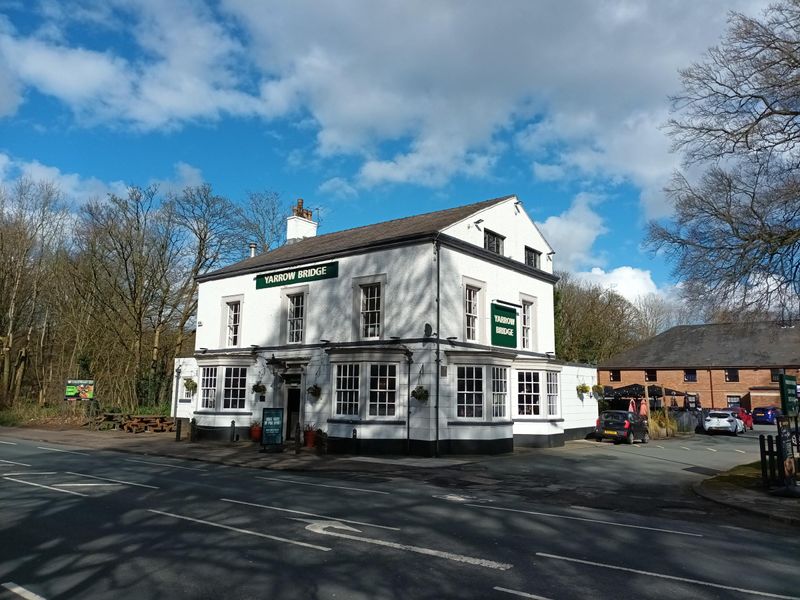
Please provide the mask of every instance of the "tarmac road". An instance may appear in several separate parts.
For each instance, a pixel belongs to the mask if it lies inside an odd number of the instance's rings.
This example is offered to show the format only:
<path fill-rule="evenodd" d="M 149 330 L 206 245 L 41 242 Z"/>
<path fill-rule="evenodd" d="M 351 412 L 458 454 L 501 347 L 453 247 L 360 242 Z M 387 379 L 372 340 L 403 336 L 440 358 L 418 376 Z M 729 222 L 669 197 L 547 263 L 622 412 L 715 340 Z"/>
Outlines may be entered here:
<path fill-rule="evenodd" d="M 561 449 L 526 452 L 437 469 L 415 469 L 415 478 L 397 475 L 413 471 L 402 464 L 348 460 L 347 469 L 310 472 L 259 470 L 152 455 L 146 456 L 9 437 L 0 431 L 0 590 L 4 597 L 81 598 L 520 598 L 570 599 L 577 598 L 800 598 L 796 561 L 800 545 L 795 530 L 758 521 L 720 520 L 713 514 L 646 510 L 630 511 L 607 505 L 609 495 L 626 498 L 625 482 L 666 479 L 661 487 L 671 502 L 682 499 L 686 482 L 706 476 L 698 471 L 756 459 L 752 434 L 738 438 L 694 438 L 632 447 L 581 441 Z M 460 486 L 436 480 L 458 475 Z M 352 468 L 360 463 L 371 467 L 369 473 Z M 656 498 L 647 486 L 646 501 Z"/>

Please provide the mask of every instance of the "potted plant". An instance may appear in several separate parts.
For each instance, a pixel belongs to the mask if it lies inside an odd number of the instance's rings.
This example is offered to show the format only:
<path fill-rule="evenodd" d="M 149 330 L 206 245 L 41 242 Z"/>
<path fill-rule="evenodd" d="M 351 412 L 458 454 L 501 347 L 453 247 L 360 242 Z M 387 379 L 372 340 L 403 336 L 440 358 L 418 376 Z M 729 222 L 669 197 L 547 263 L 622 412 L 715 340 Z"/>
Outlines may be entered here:
<path fill-rule="evenodd" d="M 313 384 L 307 388 L 307 393 L 312 396 L 315 397 L 319 397 L 321 394 L 321 388 L 317 384 Z"/>
<path fill-rule="evenodd" d="M 581 383 L 576 386 L 576 390 L 578 395 L 582 399 L 584 398 L 585 394 L 589 393 L 591 389 L 589 385 L 585 383 Z"/>
<path fill-rule="evenodd" d="M 315 446 L 316 433 L 316 429 L 314 423 L 307 423 L 304 427 L 303 434 L 304 446 L 311 448 Z"/>
<path fill-rule="evenodd" d="M 328 436 L 324 429 L 318 428 L 315 433 L 315 446 L 319 454 L 327 454 L 327 442 Z"/>
<path fill-rule="evenodd" d="M 197 387 L 197 383 L 194 379 L 190 378 L 184 378 L 184 388 L 192 394 L 196 393 Z"/>
<path fill-rule="evenodd" d="M 261 381 L 255 383 L 252 387 L 253 392 L 258 394 L 262 394 L 266 393 L 266 387 Z"/>
<path fill-rule="evenodd" d="M 411 391 L 411 396 L 420 402 L 424 402 L 428 400 L 429 396 L 428 390 L 422 385 L 419 385 Z"/>
<path fill-rule="evenodd" d="M 261 422 L 257 420 L 252 420 L 249 433 L 251 441 L 257 442 L 261 441 L 262 433 L 262 426 Z"/>
<path fill-rule="evenodd" d="M 599 384 L 592 385 L 592 392 L 595 398 L 599 400 L 605 397 L 605 387 Z"/>

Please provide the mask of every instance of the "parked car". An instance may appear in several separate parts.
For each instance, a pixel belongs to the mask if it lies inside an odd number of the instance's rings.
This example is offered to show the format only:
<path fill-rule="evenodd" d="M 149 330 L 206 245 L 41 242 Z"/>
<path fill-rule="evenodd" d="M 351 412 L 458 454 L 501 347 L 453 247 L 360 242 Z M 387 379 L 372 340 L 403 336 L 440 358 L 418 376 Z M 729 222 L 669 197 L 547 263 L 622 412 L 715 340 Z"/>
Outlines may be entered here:
<path fill-rule="evenodd" d="M 711 410 L 705 417 L 703 421 L 703 427 L 706 433 L 723 432 L 735 435 L 745 432 L 745 427 L 743 421 L 737 417 L 731 410 Z"/>
<path fill-rule="evenodd" d="M 617 442 L 623 441 L 632 445 L 635 439 L 639 439 L 643 443 L 648 443 L 650 439 L 647 420 L 635 412 L 619 410 L 608 410 L 601 413 L 596 422 L 595 436 L 597 440 L 611 439 Z"/>
<path fill-rule="evenodd" d="M 746 429 L 753 430 L 753 417 L 748 410 L 741 407 L 730 407 L 729 410 L 738 418 L 743 421 L 744 425 Z"/>
<path fill-rule="evenodd" d="M 775 424 L 775 418 L 782 414 L 780 408 L 773 406 L 768 406 L 766 407 L 758 407 L 754 409 L 752 414 L 754 423 L 761 424 Z"/>

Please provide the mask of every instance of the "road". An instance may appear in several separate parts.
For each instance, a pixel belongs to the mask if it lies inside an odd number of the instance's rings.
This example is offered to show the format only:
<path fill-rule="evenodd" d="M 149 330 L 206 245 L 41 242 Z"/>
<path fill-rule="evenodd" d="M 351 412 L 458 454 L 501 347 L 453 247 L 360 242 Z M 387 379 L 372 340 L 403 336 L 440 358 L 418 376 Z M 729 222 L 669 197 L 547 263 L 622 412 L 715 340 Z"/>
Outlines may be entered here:
<path fill-rule="evenodd" d="M 731 465 L 756 460 L 754 434 L 738 438 L 706 437 L 630 446 L 581 442 L 560 449 L 503 456 L 458 472 L 437 472 L 415 478 L 380 475 L 285 473 L 53 445 L 0 437 L 0 598 L 342 598 L 542 598 L 552 600 L 587 598 L 800 598 L 797 530 L 714 509 L 690 498 L 685 484 Z M 672 505 L 675 511 L 645 505 L 649 502 Z"/>

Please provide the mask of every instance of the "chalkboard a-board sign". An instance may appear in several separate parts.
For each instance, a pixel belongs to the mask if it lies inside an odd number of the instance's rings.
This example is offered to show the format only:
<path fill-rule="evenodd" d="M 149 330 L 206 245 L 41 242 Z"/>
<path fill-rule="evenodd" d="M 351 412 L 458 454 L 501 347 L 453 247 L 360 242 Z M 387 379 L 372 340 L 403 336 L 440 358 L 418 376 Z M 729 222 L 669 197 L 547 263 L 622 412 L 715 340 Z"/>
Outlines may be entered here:
<path fill-rule="evenodd" d="M 261 442 L 262 446 L 273 445 L 282 445 L 283 421 L 283 408 L 268 408 L 264 407 L 262 415 L 262 438 Z"/>
<path fill-rule="evenodd" d="M 783 470 L 785 485 L 792 486 L 796 484 L 795 478 L 796 476 L 796 467 L 791 440 L 791 421 L 787 416 L 782 416 L 777 419 L 778 437 L 777 443 L 779 444 L 782 456 L 784 461 L 782 466 Z"/>

